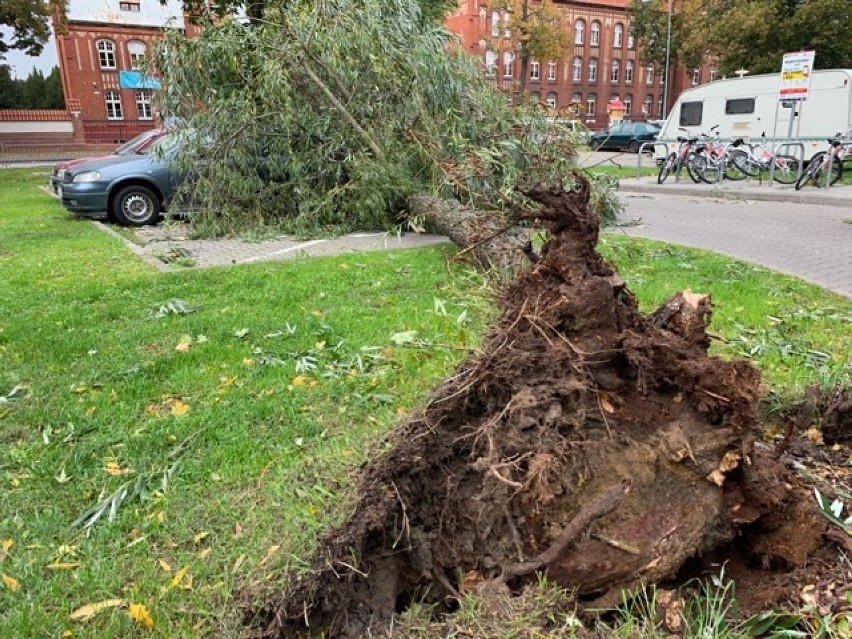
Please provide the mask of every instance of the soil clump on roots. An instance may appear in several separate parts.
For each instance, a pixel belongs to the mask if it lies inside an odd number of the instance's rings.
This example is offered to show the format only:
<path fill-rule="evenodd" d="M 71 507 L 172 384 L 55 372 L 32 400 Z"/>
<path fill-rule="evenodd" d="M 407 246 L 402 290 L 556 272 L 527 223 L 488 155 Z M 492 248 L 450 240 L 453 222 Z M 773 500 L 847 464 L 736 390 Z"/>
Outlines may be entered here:
<path fill-rule="evenodd" d="M 481 353 L 467 361 L 435 390 L 424 408 L 390 435 L 389 450 L 361 469 L 354 514 L 321 542 L 310 573 L 291 575 L 284 598 L 255 613 L 254 622 L 265 636 L 287 638 L 323 633 L 327 637 L 349 639 L 386 634 L 393 616 L 418 599 L 450 609 L 459 596 L 474 589 L 484 594 L 518 591 L 542 573 L 597 606 L 621 602 L 620 590 L 673 578 L 688 560 L 730 543 L 742 529 L 776 517 L 766 529 L 781 539 L 798 523 L 777 517 L 794 501 L 797 492 L 783 466 L 754 447 L 761 376 L 749 362 L 707 357 L 710 298 L 686 292 L 677 294 L 652 315 L 640 314 L 634 294 L 595 250 L 599 222 L 588 208 L 588 184 L 580 177 L 575 190 L 538 186 L 525 193 L 541 207 L 521 214 L 550 235 L 533 265 L 506 287 L 501 314 L 485 338 Z M 761 551 L 766 562 L 779 561 L 769 546 Z"/>

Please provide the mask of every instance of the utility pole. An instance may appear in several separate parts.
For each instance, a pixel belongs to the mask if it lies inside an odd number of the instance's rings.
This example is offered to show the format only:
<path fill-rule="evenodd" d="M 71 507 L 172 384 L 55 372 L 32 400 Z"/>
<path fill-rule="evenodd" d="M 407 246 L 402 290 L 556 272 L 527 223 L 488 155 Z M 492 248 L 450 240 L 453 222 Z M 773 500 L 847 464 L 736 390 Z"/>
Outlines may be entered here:
<path fill-rule="evenodd" d="M 670 80 L 670 56 L 671 42 L 672 22 L 673 0 L 669 0 L 669 8 L 667 22 L 667 36 L 666 45 L 665 66 L 664 89 L 662 119 L 667 119 L 668 111 L 668 100 Z"/>

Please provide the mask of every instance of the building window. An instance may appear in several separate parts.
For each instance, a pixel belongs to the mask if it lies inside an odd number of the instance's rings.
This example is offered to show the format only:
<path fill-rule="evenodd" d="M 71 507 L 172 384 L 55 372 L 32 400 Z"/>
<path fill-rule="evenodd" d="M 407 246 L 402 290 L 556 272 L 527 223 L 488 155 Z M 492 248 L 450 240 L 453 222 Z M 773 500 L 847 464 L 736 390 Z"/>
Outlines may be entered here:
<path fill-rule="evenodd" d="M 700 82 L 700 78 L 701 70 L 700 68 L 696 68 L 693 72 L 692 79 L 692 86 L 696 86 L 701 83 Z"/>
<path fill-rule="evenodd" d="M 547 69 L 547 79 L 550 81 L 555 81 L 557 78 L 557 62 L 552 60 L 548 62 Z"/>
<path fill-rule="evenodd" d="M 573 75 L 572 77 L 573 81 L 577 82 L 581 81 L 582 76 L 582 72 L 583 62 L 581 57 L 575 57 L 573 61 Z"/>
<path fill-rule="evenodd" d="M 111 40 L 98 40 L 96 43 L 100 68 L 105 69 L 116 69 L 115 45 Z"/>
<path fill-rule="evenodd" d="M 651 110 L 653 102 L 653 96 L 648 94 L 645 98 L 643 105 L 643 115 L 649 117 L 652 115 Z"/>
<path fill-rule="evenodd" d="M 119 5 L 120 10 L 124 11 L 139 12 L 140 10 L 140 2 L 127 2 L 121 1 Z"/>
<path fill-rule="evenodd" d="M 547 106 L 551 109 L 555 109 L 557 104 L 557 93 L 553 92 L 549 92 L 546 98 L 546 102 Z"/>
<path fill-rule="evenodd" d="M 540 63 L 536 60 L 531 60 L 529 64 L 530 68 L 530 79 L 536 81 L 540 80 Z"/>
<path fill-rule="evenodd" d="M 587 97 L 586 104 L 586 108 L 587 116 L 592 117 L 596 114 L 596 96 L 594 93 L 590 93 Z"/>
<path fill-rule="evenodd" d="M 597 21 L 592 21 L 590 29 L 590 46 L 596 47 L 600 45 L 601 23 Z"/>
<path fill-rule="evenodd" d="M 145 65 L 146 45 L 140 41 L 131 41 L 127 43 L 127 48 L 130 60 L 131 66 L 134 69 L 140 69 Z"/>
<path fill-rule="evenodd" d="M 620 67 L 620 61 L 616 59 L 612 60 L 611 73 L 611 82 L 616 83 L 619 81 Z"/>
<path fill-rule="evenodd" d="M 632 29 L 628 34 L 628 39 L 627 43 L 628 49 L 635 49 L 635 37 L 632 31 Z"/>
<path fill-rule="evenodd" d="M 487 27 L 488 15 L 486 7 L 483 6 L 479 8 L 480 29 L 485 30 Z"/>
<path fill-rule="evenodd" d="M 504 38 L 511 38 L 510 18 L 510 14 L 504 11 L 503 14 Z"/>
<path fill-rule="evenodd" d="M 661 95 L 658 99 L 657 104 L 657 115 L 660 119 L 663 115 L 663 108 L 664 96 Z"/>
<path fill-rule="evenodd" d="M 654 64 L 649 64 L 646 69 L 646 83 L 649 85 L 653 84 L 654 76 Z"/>
<path fill-rule="evenodd" d="M 491 35 L 494 37 L 498 37 L 500 33 L 500 15 L 498 11 L 492 11 L 491 18 Z"/>
<path fill-rule="evenodd" d="M 634 69 L 634 60 L 627 60 L 625 68 L 625 82 L 629 84 L 633 83 Z"/>
<path fill-rule="evenodd" d="M 589 73 L 588 78 L 589 82 L 596 82 L 597 78 L 597 70 L 598 62 L 596 58 L 591 58 L 589 64 Z"/>
<path fill-rule="evenodd" d="M 137 113 L 138 120 L 148 120 L 152 119 L 151 98 L 151 92 L 145 90 L 135 91 L 135 98 Z"/>
<path fill-rule="evenodd" d="M 624 112 L 625 116 L 630 116 L 632 112 L 632 94 L 627 94 L 623 100 L 624 106 Z"/>
<path fill-rule="evenodd" d="M 581 45 L 584 43 L 585 27 L 585 21 L 581 19 L 577 19 L 575 23 L 575 34 L 574 45 Z"/>
<path fill-rule="evenodd" d="M 490 78 L 494 78 L 496 76 L 497 58 L 498 60 L 497 53 L 489 50 L 490 51 L 486 51 L 485 58 L 486 77 Z"/>
<path fill-rule="evenodd" d="M 123 119 L 122 107 L 120 95 L 118 91 L 111 90 L 104 92 L 105 106 L 106 104 L 107 119 L 112 120 L 119 120 Z"/>
<path fill-rule="evenodd" d="M 718 73 L 718 71 L 717 67 L 713 66 L 710 68 L 709 81 L 712 82 L 716 81 Z"/>
<path fill-rule="evenodd" d="M 622 24 L 618 23 L 614 26 L 613 38 L 613 48 L 621 48 L 623 43 L 623 38 L 624 28 Z"/>
<path fill-rule="evenodd" d="M 530 95 L 530 103 L 534 105 L 538 103 L 540 100 L 540 93 L 538 92 L 532 92 Z"/>
<path fill-rule="evenodd" d="M 512 78 L 514 75 L 514 66 L 515 54 L 509 51 L 505 51 L 503 55 L 503 78 Z"/>
<path fill-rule="evenodd" d="M 579 93 L 573 93 L 571 99 L 570 112 L 575 115 L 580 115 L 582 108 L 582 95 Z"/>

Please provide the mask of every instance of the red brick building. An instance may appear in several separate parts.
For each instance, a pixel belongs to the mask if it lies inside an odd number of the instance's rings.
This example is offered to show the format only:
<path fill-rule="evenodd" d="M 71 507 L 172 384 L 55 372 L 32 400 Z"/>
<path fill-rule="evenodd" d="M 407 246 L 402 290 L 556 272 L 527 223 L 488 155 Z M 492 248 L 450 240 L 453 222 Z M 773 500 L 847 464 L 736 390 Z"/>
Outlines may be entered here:
<path fill-rule="evenodd" d="M 569 57 L 562 60 L 529 60 L 526 89 L 532 100 L 544 101 L 553 109 L 568 109 L 577 114 L 590 128 L 605 128 L 609 121 L 607 103 L 617 98 L 624 102 L 626 120 L 662 119 L 684 88 L 715 80 L 715 72 L 708 66 L 702 69 L 688 71 L 671 67 L 671 81 L 668 88 L 668 107 L 663 108 L 665 73 L 661 65 L 644 65 L 631 32 L 630 15 L 627 11 L 628 0 L 553 0 L 564 16 L 564 27 L 572 35 L 573 47 Z M 471 54 L 481 58 L 487 75 L 500 87 L 516 95 L 519 90 L 521 64 L 516 52 L 510 49 L 497 50 L 488 43 L 497 42 L 508 18 L 503 12 L 488 9 L 488 0 L 459 0 L 458 8 L 446 21 L 447 27 L 459 35 L 462 47 Z"/>
<path fill-rule="evenodd" d="M 68 0 L 65 16 L 56 38 L 59 62 L 66 105 L 74 118 L 75 132 L 78 141 L 89 143 L 119 143 L 157 125 L 153 104 L 153 93 L 160 85 L 155 78 L 147 77 L 142 70 L 153 43 L 168 25 L 187 30 L 191 36 L 196 28 L 185 22 L 181 1 L 169 0 L 164 7 L 156 0 L 121 1 L 117 0 Z"/>

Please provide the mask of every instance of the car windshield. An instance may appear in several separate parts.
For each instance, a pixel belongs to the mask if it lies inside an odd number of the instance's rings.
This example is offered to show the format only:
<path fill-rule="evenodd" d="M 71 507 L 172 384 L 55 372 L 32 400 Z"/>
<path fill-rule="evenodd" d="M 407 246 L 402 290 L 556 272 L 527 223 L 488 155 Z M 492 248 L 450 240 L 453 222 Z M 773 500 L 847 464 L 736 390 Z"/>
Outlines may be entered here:
<path fill-rule="evenodd" d="M 149 155 L 162 153 L 165 156 L 170 155 L 177 146 L 178 138 L 175 134 L 162 134 L 150 143 L 139 150 L 138 153 L 142 155 Z"/>
<path fill-rule="evenodd" d="M 118 155 L 126 155 L 137 152 L 144 148 L 151 140 L 157 136 L 161 135 L 161 131 L 155 129 L 144 132 L 128 141 L 113 151 L 113 154 Z"/>

